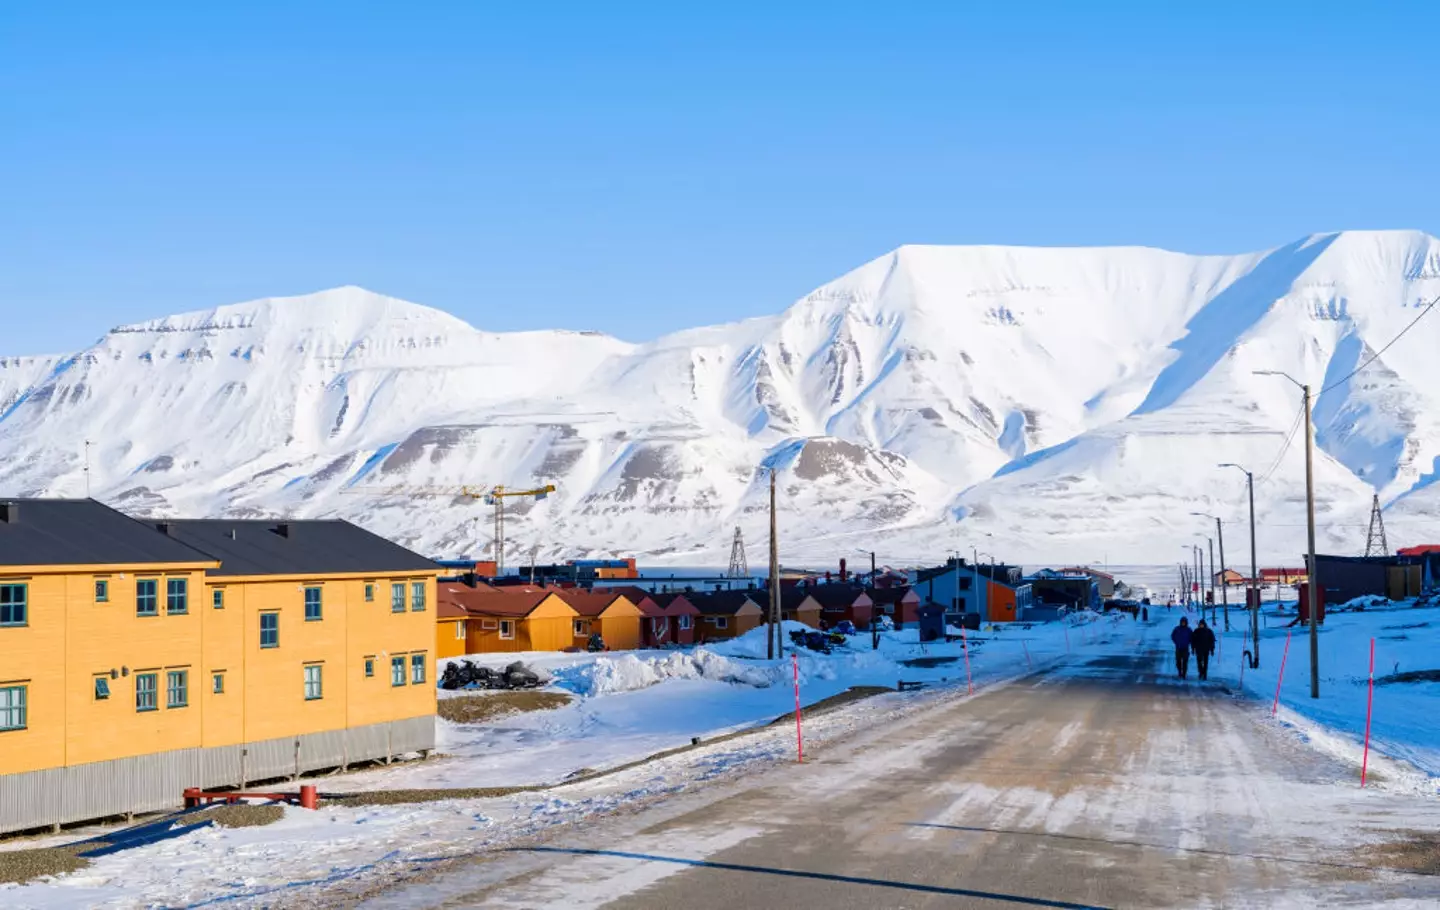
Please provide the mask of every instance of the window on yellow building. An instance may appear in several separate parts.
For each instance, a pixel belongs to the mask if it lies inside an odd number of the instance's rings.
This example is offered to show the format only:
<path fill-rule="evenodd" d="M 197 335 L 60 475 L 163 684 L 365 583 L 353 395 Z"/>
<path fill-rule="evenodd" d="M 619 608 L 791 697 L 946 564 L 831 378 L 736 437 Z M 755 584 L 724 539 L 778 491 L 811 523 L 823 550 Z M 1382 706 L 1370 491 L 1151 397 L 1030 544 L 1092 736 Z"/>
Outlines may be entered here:
<path fill-rule="evenodd" d="M 406 668 L 404 656 L 395 656 L 391 658 L 392 670 L 392 686 L 404 686 L 406 681 L 405 672 Z"/>
<path fill-rule="evenodd" d="M 105 700 L 110 697 L 109 680 L 103 676 L 96 676 L 94 680 L 94 698 L 97 700 Z"/>
<path fill-rule="evenodd" d="M 392 612 L 399 613 L 405 612 L 406 608 L 405 585 L 401 582 L 391 584 L 392 592 Z"/>
<path fill-rule="evenodd" d="M 27 685 L 11 685 L 0 686 L 0 731 L 21 730 L 27 728 Z"/>
<path fill-rule="evenodd" d="M 411 683 L 415 685 L 420 685 L 425 683 L 426 679 L 426 655 L 422 653 L 411 655 Z"/>
<path fill-rule="evenodd" d="M 366 602 L 373 602 L 374 598 L 374 592 L 375 584 L 366 582 L 364 586 L 364 598 Z"/>
<path fill-rule="evenodd" d="M 491 619 L 481 619 L 481 628 L 485 631 L 492 631 L 498 628 L 497 620 Z"/>
<path fill-rule="evenodd" d="M 426 586 L 424 582 L 411 582 L 411 610 L 417 612 L 425 610 L 426 604 Z"/>
<path fill-rule="evenodd" d="M 322 601 L 322 588 L 315 586 L 304 588 L 304 613 L 306 622 L 319 621 L 323 618 Z"/>
<path fill-rule="evenodd" d="M 136 615 L 141 616 L 158 616 L 158 579 L 141 579 L 136 581 Z"/>
<path fill-rule="evenodd" d="M 212 594 L 212 607 L 215 609 L 223 609 L 225 605 L 224 600 L 225 592 L 223 588 L 214 588 Z"/>
<path fill-rule="evenodd" d="M 459 640 L 465 639 L 467 635 L 467 620 L 461 620 L 455 623 L 455 638 Z"/>
<path fill-rule="evenodd" d="M 167 614 L 184 614 L 188 612 L 188 580 L 183 578 L 166 579 L 167 601 Z"/>
<path fill-rule="evenodd" d="M 304 669 L 304 694 L 305 700 L 317 700 L 323 698 L 323 665 L 306 665 Z"/>
<path fill-rule="evenodd" d="M 158 673 L 151 672 L 135 674 L 135 702 L 137 712 L 145 712 L 158 710 Z"/>
<path fill-rule="evenodd" d="M 267 612 L 259 614 L 260 630 L 260 648 L 277 648 L 279 641 L 279 612 Z"/>
<path fill-rule="evenodd" d="M 212 694 L 224 694 L 225 688 L 225 674 L 223 670 L 212 674 Z"/>
<path fill-rule="evenodd" d="M 368 656 L 364 658 L 364 674 L 366 678 L 372 678 L 374 675 L 374 658 L 372 657 Z"/>
<path fill-rule="evenodd" d="M 514 639 L 514 622 L 511 620 L 499 620 L 499 637 L 502 639 Z"/>
<path fill-rule="evenodd" d="M 188 670 L 172 670 L 167 672 L 167 709 L 186 707 L 188 703 Z"/>
<path fill-rule="evenodd" d="M 27 609 L 27 586 L 23 584 L 5 584 L 0 586 L 0 626 L 24 626 L 28 624 Z"/>
<path fill-rule="evenodd" d="M 588 621 L 578 619 L 574 621 L 574 636 L 584 636 L 589 634 L 589 625 Z"/>
<path fill-rule="evenodd" d="M 108 579 L 95 579 L 94 584 L 94 599 L 96 603 L 104 603 L 108 602 Z"/>

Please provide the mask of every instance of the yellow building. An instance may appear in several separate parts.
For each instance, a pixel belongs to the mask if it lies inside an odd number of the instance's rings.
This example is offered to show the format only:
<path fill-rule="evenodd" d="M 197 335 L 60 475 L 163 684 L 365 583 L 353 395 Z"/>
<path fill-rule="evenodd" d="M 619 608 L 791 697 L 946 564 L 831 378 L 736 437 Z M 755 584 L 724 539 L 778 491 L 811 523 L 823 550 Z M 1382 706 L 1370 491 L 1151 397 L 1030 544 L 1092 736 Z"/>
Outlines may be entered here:
<path fill-rule="evenodd" d="M 466 630 L 463 653 L 473 654 L 536 651 L 560 651 L 572 646 L 574 624 L 578 614 L 551 589 L 525 587 L 497 588 L 446 581 L 439 585 L 438 596 L 441 608 L 437 625 L 437 647 L 448 652 L 443 656 L 450 656 L 448 642 L 455 638 L 457 626 Z"/>
<path fill-rule="evenodd" d="M 435 700 L 433 670 L 435 579 L 440 569 L 427 560 L 346 522 L 186 521 L 145 524 L 90 500 L 25 500 L 0 504 L 0 807 L 0 832 L 175 806 L 186 786 L 228 787 L 433 748 Z"/>

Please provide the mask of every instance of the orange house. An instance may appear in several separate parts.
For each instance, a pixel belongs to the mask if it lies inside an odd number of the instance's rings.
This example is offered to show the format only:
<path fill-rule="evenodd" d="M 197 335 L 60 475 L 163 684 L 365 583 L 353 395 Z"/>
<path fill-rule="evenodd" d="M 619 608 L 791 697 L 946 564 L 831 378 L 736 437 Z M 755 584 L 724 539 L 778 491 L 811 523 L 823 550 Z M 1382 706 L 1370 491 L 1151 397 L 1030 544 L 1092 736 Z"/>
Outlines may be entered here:
<path fill-rule="evenodd" d="M 822 617 L 827 626 L 833 626 L 839 622 L 848 620 L 861 630 L 868 629 L 873 615 L 874 605 L 872 600 L 863 590 L 844 584 L 833 583 L 813 586 L 806 589 L 822 608 Z"/>
<path fill-rule="evenodd" d="M 608 650 L 634 650 L 641 646 L 641 630 L 642 612 L 629 598 L 617 593 L 594 593 L 572 589 L 563 589 L 557 593 L 577 615 L 573 621 L 572 645 L 584 649 L 592 633 L 599 633 Z"/>
<path fill-rule="evenodd" d="M 465 613 L 466 641 L 464 653 L 510 653 L 528 651 L 561 651 L 571 646 L 573 625 L 577 615 L 553 590 L 534 588 L 510 589 L 475 589 L 456 582 L 439 585 L 438 598 L 443 608 L 446 603 Z"/>
<path fill-rule="evenodd" d="M 819 629 L 822 612 L 821 604 L 802 588 L 781 588 L 781 610 L 782 620 L 799 622 L 812 628 Z M 769 589 L 758 592 L 756 596 L 762 600 L 762 610 L 768 608 Z"/>
<path fill-rule="evenodd" d="M 759 626 L 763 622 L 764 610 L 744 592 L 721 591 L 710 593 L 689 593 L 684 596 L 701 612 L 698 638 L 701 642 L 734 638 L 744 634 Z"/>

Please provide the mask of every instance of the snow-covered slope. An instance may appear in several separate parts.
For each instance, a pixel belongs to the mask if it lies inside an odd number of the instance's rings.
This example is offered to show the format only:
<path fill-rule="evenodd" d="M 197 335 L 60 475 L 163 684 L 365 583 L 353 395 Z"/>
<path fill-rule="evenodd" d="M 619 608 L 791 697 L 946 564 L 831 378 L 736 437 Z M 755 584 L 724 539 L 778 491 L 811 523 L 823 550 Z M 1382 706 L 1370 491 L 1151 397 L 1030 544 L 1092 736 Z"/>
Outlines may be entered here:
<path fill-rule="evenodd" d="M 760 562 L 767 496 L 763 466 L 778 470 L 786 558 L 829 558 L 875 549 L 891 560 L 930 559 L 972 544 L 1012 560 L 1174 561 L 1204 524 L 1192 511 L 1242 518 L 1243 477 L 1217 464 L 1236 461 L 1256 471 L 1262 553 L 1292 559 L 1303 542 L 1303 439 L 1282 447 L 1300 411 L 1296 387 L 1255 370 L 1282 370 L 1314 387 L 1322 545 L 1348 552 L 1362 545 L 1369 498 L 1377 490 L 1401 524 L 1434 514 L 1440 465 L 1439 318 L 1425 320 L 1360 375 L 1344 377 L 1401 331 L 1440 290 L 1440 240 L 1413 231 L 1322 234 L 1262 254 L 1196 257 L 1143 248 L 902 247 L 818 289 L 776 317 L 685 331 L 640 346 L 579 332 L 485 333 L 441 312 L 354 288 L 227 306 L 114 329 L 89 349 L 63 358 L 0 358 L 0 493 L 82 495 L 88 482 L 96 497 L 143 514 L 344 516 L 438 556 L 490 551 L 489 506 L 427 490 L 555 482 L 560 492 L 541 503 L 511 501 L 507 560 L 628 552 L 685 565 L 724 563 L 732 526 L 741 524 Z"/>

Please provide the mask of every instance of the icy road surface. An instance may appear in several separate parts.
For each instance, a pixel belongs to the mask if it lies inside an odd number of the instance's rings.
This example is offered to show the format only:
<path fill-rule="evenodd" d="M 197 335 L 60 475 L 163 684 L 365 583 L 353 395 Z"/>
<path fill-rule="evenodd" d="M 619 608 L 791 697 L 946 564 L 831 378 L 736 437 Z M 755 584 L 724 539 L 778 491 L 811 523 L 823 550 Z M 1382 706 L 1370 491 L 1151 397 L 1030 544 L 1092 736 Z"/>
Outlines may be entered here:
<path fill-rule="evenodd" d="M 1252 702 L 1235 701 L 1218 682 L 1182 684 L 1165 676 L 1168 625 L 1116 627 L 1116 646 L 963 701 L 952 701 L 816 749 L 803 766 L 781 765 L 625 815 L 477 858 L 452 860 L 370 897 L 364 907 L 647 908 L 899 908 L 960 907 L 1435 906 L 1440 877 L 1399 870 L 1416 856 L 1415 836 L 1440 829 L 1440 804 L 1379 772 L 1377 785 L 1361 791 L 1354 766 L 1309 746 Z"/>

